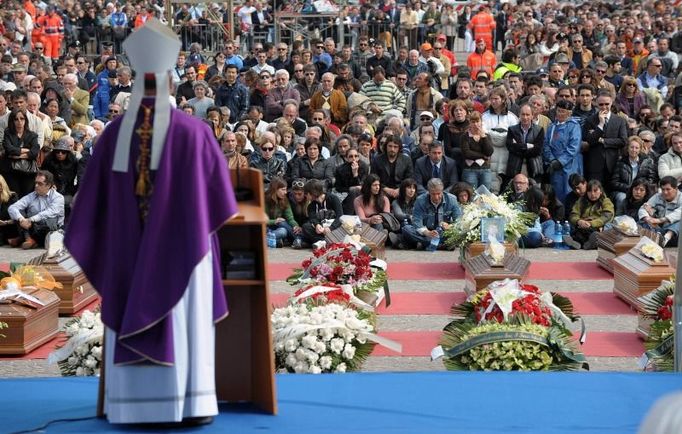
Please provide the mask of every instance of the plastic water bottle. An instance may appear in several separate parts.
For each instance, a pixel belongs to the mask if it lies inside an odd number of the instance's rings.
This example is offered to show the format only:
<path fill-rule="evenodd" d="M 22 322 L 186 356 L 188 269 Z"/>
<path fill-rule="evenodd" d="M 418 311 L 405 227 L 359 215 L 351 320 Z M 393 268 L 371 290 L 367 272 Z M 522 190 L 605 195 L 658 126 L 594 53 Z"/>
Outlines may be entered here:
<path fill-rule="evenodd" d="M 554 233 L 553 240 L 554 248 L 557 249 L 562 249 L 563 247 L 563 229 L 560 221 L 555 221 Z"/>
<path fill-rule="evenodd" d="M 407 218 L 406 217 L 403 221 L 403 223 L 402 227 L 406 227 L 409 223 Z"/>
<path fill-rule="evenodd" d="M 571 227 L 568 221 L 564 221 L 563 226 L 563 234 L 566 235 L 570 235 L 571 233 Z"/>
<path fill-rule="evenodd" d="M 429 246 L 428 245 L 427 250 L 431 252 L 435 252 L 437 250 L 440 243 L 440 236 L 436 236 L 436 237 L 431 238 Z"/>
<path fill-rule="evenodd" d="M 273 248 L 273 249 L 277 247 L 277 241 L 276 236 L 274 232 L 268 229 L 266 237 L 267 241 L 267 245 L 269 248 Z"/>

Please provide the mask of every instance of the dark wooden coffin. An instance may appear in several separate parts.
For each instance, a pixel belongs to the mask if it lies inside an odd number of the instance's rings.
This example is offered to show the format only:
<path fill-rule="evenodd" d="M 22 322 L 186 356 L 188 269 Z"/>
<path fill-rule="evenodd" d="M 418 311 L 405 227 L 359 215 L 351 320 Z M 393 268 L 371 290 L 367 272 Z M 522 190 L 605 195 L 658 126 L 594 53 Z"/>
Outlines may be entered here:
<path fill-rule="evenodd" d="M 55 289 L 55 292 L 61 300 L 59 308 L 59 314 L 68 316 L 73 314 L 85 307 L 97 299 L 97 294 L 74 259 L 65 249 L 63 253 L 48 259 L 46 253 L 29 261 L 29 264 L 42 266 L 49 272 L 50 272 L 56 281 L 62 284 L 62 288 Z"/>
<path fill-rule="evenodd" d="M 24 355 L 52 339 L 57 335 L 59 326 L 58 322 L 60 299 L 53 291 L 42 289 L 23 289 L 26 293 L 40 300 L 45 306 L 25 304 L 21 302 L 4 300 L 0 302 L 0 322 L 6 323 L 8 327 L 0 330 L 0 334 L 6 337 L 0 337 L 0 355 Z"/>
<path fill-rule="evenodd" d="M 527 276 L 530 264 L 529 260 L 519 256 L 515 253 L 508 253 L 505 256 L 501 264 L 495 264 L 489 256 L 485 254 L 479 255 L 466 260 L 463 264 L 465 271 L 465 292 L 469 295 L 488 286 L 491 282 L 507 279 L 514 279 L 523 280 Z"/>

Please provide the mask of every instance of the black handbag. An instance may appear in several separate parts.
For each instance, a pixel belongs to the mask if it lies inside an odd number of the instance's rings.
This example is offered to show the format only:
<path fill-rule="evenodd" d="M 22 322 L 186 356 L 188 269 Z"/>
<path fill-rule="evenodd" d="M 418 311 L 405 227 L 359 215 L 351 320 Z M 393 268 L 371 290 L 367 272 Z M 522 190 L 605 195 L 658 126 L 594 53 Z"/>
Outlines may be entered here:
<path fill-rule="evenodd" d="M 401 228 L 400 222 L 393 215 L 389 213 L 383 212 L 385 213 L 380 213 L 382 220 L 383 227 L 390 232 L 398 232 Z"/>
<path fill-rule="evenodd" d="M 34 160 L 20 159 L 16 159 L 11 161 L 11 166 L 12 170 L 25 173 L 32 174 L 37 174 L 38 170 L 37 162 Z"/>

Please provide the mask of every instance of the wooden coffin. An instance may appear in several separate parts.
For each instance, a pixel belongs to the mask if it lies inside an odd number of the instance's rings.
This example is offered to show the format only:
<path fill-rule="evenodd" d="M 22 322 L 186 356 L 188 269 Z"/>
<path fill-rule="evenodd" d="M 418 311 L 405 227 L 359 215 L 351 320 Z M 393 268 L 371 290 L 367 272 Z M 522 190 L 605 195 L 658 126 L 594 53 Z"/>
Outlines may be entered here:
<path fill-rule="evenodd" d="M 613 274 L 613 259 L 624 254 L 634 247 L 640 240 L 642 236 L 647 236 L 655 242 L 658 242 L 659 235 L 655 232 L 639 227 L 639 235 L 635 236 L 626 235 L 615 228 L 610 229 L 599 233 L 597 237 L 598 254 L 597 263 L 603 268 Z"/>
<path fill-rule="evenodd" d="M 68 316 L 72 315 L 88 305 L 97 299 L 97 294 L 74 259 L 65 249 L 63 253 L 48 259 L 46 254 L 37 257 L 28 262 L 32 265 L 40 265 L 50 272 L 56 281 L 62 283 L 62 287 L 54 290 L 61 300 L 59 308 L 59 314 Z"/>
<path fill-rule="evenodd" d="M 488 255 L 484 254 L 476 256 L 465 261 L 463 264 L 465 271 L 465 292 L 469 295 L 488 286 L 491 282 L 507 279 L 514 279 L 523 280 L 527 276 L 530 264 L 530 261 L 525 258 L 519 256 L 515 253 L 507 253 L 504 258 L 501 264 L 494 264 L 492 260 Z"/>
<path fill-rule="evenodd" d="M 0 331 L 5 337 L 0 338 L 0 355 L 25 355 L 55 337 L 58 332 L 59 311 L 60 299 L 53 291 L 42 289 L 28 289 L 23 291 L 43 302 L 44 306 L 33 307 L 14 301 L 0 301 L 0 321 L 5 323 L 9 326 Z"/>
<path fill-rule="evenodd" d="M 638 315 L 638 322 L 636 331 L 638 336 L 645 340 L 648 338 L 650 331 L 651 325 L 654 320 L 650 318 L 645 318 L 640 311 Z"/>
<path fill-rule="evenodd" d="M 477 256 L 482 255 L 487 247 L 487 243 L 475 242 L 470 244 L 464 248 L 460 252 L 460 261 L 463 265 L 465 261 Z M 505 250 L 507 254 L 518 254 L 518 245 L 515 243 L 505 242 L 503 245 L 505 246 Z"/>
<path fill-rule="evenodd" d="M 670 264 L 669 259 L 665 258 L 662 262 L 657 263 L 646 257 L 637 249 L 633 248 L 624 254 L 613 259 L 614 277 L 614 293 L 639 311 L 641 312 L 643 307 L 638 299 L 640 297 L 659 287 L 662 280 L 669 279 L 671 275 L 675 273 L 675 269 Z"/>
<path fill-rule="evenodd" d="M 347 235 L 360 235 L 360 241 L 368 246 L 371 250 L 370 254 L 376 258 L 385 259 L 385 243 L 388 235 L 386 232 L 377 230 L 364 222 L 361 229 L 355 229 L 353 233 L 350 233 L 342 226 L 330 232 L 326 237 L 327 244 L 336 243 L 342 243 Z"/>

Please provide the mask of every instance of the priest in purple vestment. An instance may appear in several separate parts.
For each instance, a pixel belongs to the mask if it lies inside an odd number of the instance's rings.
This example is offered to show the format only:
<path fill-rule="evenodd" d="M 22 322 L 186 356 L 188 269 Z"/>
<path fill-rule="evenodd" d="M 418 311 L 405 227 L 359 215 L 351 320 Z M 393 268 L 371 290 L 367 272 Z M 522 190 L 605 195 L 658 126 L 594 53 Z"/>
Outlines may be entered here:
<path fill-rule="evenodd" d="M 238 211 L 227 167 L 213 134 L 205 123 L 170 107 L 168 103 L 168 71 L 174 63 L 180 46 L 177 37 L 156 20 L 148 20 L 145 26 L 132 34 L 124 44 L 137 75 L 128 111 L 105 128 L 90 161 L 76 200 L 64 243 L 102 298 L 102 319 L 106 327 L 106 353 L 105 410 L 111 423 L 178 422 L 217 414 L 213 368 L 214 346 L 214 323 L 228 315 L 221 276 L 216 230 Z"/>

